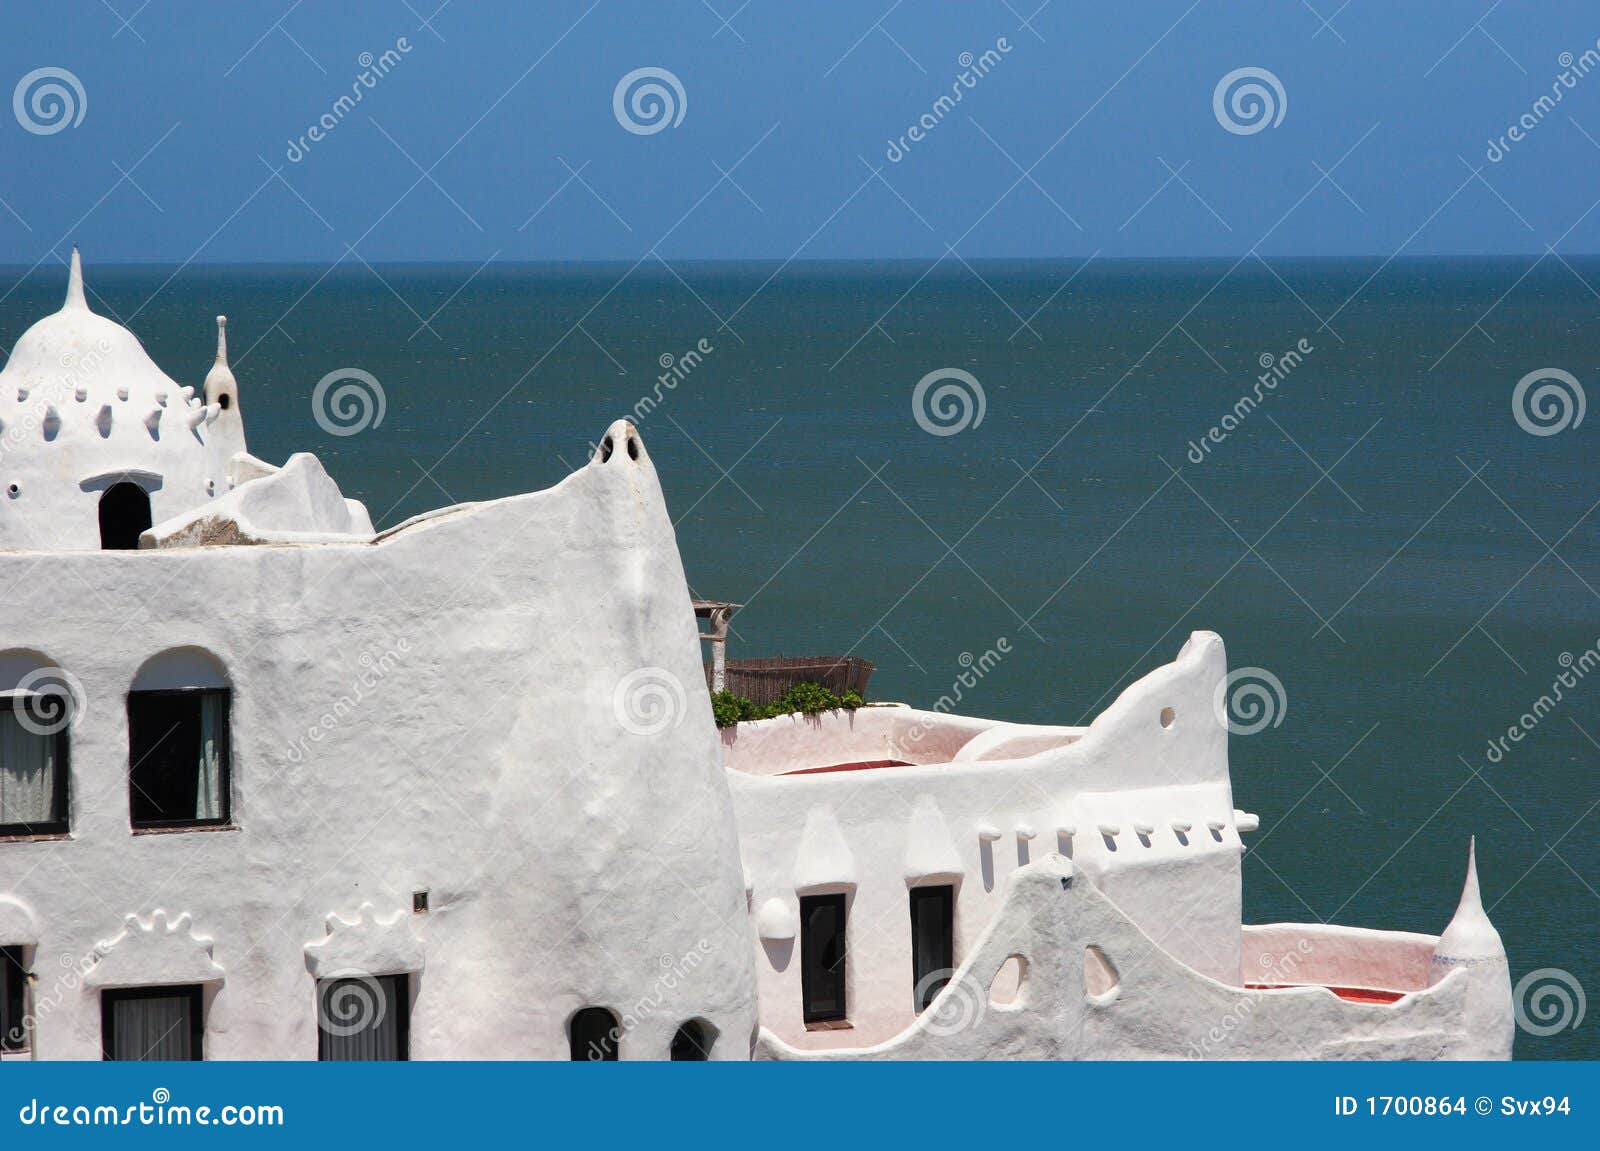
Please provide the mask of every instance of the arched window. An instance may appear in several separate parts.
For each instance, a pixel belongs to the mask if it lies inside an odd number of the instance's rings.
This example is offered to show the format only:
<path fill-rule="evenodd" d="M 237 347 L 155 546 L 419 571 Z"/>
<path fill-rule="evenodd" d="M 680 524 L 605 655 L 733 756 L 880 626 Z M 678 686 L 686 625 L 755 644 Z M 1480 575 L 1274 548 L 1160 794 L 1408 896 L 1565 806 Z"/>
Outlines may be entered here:
<path fill-rule="evenodd" d="M 675 1061 L 707 1061 L 716 1038 L 716 1029 L 703 1019 L 691 1019 L 682 1024 L 674 1035 L 670 1049 L 670 1060 Z"/>
<path fill-rule="evenodd" d="M 199 649 L 185 647 L 154 656 L 141 667 L 128 694 L 130 821 L 135 829 L 225 825 L 231 818 L 231 749 L 230 726 L 231 695 L 225 670 L 215 658 Z"/>
<path fill-rule="evenodd" d="M 69 738 L 71 725 L 77 720 L 82 701 L 76 679 L 57 668 L 40 652 L 19 649 L 0 654 L 0 837 L 62 834 L 68 831 Z"/>
<path fill-rule="evenodd" d="M 575 1061 L 617 1061 L 620 1032 L 620 1022 L 615 1014 L 607 1008 L 587 1007 L 576 1012 L 569 1022 L 570 1060 Z"/>
<path fill-rule="evenodd" d="M 152 526 L 150 502 L 146 490 L 136 483 L 125 480 L 112 485 L 102 494 L 99 504 L 99 522 L 102 550 L 138 550 L 140 534 Z"/>

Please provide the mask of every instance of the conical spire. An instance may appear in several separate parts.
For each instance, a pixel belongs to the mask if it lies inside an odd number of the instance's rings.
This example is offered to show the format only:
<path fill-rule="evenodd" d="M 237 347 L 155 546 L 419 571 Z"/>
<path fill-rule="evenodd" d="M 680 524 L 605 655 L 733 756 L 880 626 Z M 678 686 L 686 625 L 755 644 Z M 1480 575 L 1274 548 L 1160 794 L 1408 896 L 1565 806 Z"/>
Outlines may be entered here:
<path fill-rule="evenodd" d="M 1455 913 L 1436 945 L 1432 965 L 1430 982 L 1436 982 L 1456 966 L 1481 964 L 1487 961 L 1504 963 L 1505 955 L 1502 941 L 1483 907 L 1475 859 L 1475 836 L 1469 842 L 1469 858 L 1462 894 Z"/>
<path fill-rule="evenodd" d="M 71 254 L 67 292 L 63 310 L 72 309 L 88 310 L 85 294 L 79 249 L 74 245 Z"/>
<path fill-rule="evenodd" d="M 1469 857 L 1463 891 L 1456 915 L 1461 916 L 1464 911 L 1474 911 L 1481 914 L 1483 909 L 1475 859 L 1475 835 L 1469 838 Z"/>

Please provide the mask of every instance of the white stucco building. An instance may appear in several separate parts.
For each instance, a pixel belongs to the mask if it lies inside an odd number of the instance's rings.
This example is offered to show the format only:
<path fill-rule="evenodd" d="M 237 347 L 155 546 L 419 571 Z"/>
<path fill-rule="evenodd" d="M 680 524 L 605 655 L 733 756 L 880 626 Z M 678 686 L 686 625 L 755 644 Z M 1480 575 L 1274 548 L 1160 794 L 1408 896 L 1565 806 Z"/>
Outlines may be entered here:
<path fill-rule="evenodd" d="M 1221 638 L 1201 631 L 1083 728 L 1019 725 L 888 705 L 715 728 L 677 543 L 650 458 L 631 424 L 612 423 L 590 463 L 547 491 L 445 508 L 380 533 L 309 454 L 275 466 L 248 455 L 240 389 L 222 345 L 199 394 L 166 377 L 127 329 L 89 311 L 75 254 L 65 306 L 18 339 L 0 385 L 0 1045 L 4 1059 L 624 1058 L 1507 1058 L 1514 1023 L 1506 956 L 1481 904 L 1471 864 L 1457 915 L 1440 936 L 1312 924 L 1241 925 L 1241 839 L 1257 822 L 1235 806 L 1214 699 L 1228 672 Z"/>

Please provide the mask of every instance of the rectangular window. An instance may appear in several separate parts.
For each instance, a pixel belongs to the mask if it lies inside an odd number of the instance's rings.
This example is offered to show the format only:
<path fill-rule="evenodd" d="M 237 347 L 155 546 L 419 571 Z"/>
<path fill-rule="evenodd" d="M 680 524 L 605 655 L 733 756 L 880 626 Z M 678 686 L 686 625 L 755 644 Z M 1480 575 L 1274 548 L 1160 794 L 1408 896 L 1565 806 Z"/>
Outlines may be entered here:
<path fill-rule="evenodd" d="M 343 978 L 317 981 L 319 1040 L 318 1059 L 324 1061 L 406 1061 L 409 1057 L 409 976 L 402 974 L 377 977 Z"/>
<path fill-rule="evenodd" d="M 933 1001 L 949 980 L 955 966 L 953 925 L 954 887 L 946 885 L 913 888 L 910 892 L 910 909 L 915 1007 L 919 1013 Z"/>
<path fill-rule="evenodd" d="M 846 989 L 846 897 L 843 893 L 806 896 L 800 898 L 803 1019 L 807 1024 L 840 1021 L 847 1018 Z"/>
<path fill-rule="evenodd" d="M 103 1059 L 116 1061 L 200 1061 L 203 1057 L 203 994 L 199 985 L 185 985 L 109 990 L 101 993 Z"/>
<path fill-rule="evenodd" d="M 29 1050 L 29 1035 L 24 1023 L 27 1008 L 26 991 L 27 974 L 21 947 L 0 947 L 0 1052 L 21 1052 Z"/>
<path fill-rule="evenodd" d="M 227 824 L 230 816 L 229 717 L 230 692 L 225 689 L 200 689 L 196 690 L 131 692 L 128 697 L 131 824 L 135 829 Z"/>
<path fill-rule="evenodd" d="M 68 831 L 67 815 L 69 703 L 65 696 L 26 694 L 0 699 L 0 836 L 58 834 Z"/>

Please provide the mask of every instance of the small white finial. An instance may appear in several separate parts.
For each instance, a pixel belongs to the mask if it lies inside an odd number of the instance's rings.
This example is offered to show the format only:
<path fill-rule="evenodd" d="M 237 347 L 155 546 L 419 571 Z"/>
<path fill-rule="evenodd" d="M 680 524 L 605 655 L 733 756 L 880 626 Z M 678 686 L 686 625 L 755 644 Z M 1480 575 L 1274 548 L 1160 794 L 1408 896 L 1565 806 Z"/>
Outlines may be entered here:
<path fill-rule="evenodd" d="M 217 330 L 217 348 L 214 366 L 226 368 L 228 366 L 227 355 L 226 330 L 227 317 L 219 314 L 216 318 Z"/>
<path fill-rule="evenodd" d="M 69 279 L 65 303 L 62 309 L 79 309 L 88 310 L 85 294 L 79 249 L 74 245 L 69 266 Z"/>
<path fill-rule="evenodd" d="M 1481 914 L 1483 910 L 1480 889 L 1475 860 L 1475 834 L 1469 838 L 1469 859 L 1463 891 L 1457 914 L 1459 915 L 1462 909 L 1474 910 Z"/>

